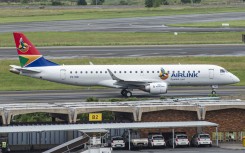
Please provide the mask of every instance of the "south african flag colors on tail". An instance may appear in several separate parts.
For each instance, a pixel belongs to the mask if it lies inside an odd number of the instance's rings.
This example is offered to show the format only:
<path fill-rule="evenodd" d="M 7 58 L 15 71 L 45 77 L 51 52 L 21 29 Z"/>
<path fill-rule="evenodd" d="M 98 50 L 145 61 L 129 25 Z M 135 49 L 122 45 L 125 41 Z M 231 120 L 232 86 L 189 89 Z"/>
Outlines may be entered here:
<path fill-rule="evenodd" d="M 15 42 L 18 55 L 19 55 L 19 59 L 21 67 L 32 67 L 49 66 L 55 66 L 59 65 L 55 63 L 48 60 L 44 58 L 31 42 L 28 40 L 24 34 L 17 32 L 15 32 L 13 33 Z"/>

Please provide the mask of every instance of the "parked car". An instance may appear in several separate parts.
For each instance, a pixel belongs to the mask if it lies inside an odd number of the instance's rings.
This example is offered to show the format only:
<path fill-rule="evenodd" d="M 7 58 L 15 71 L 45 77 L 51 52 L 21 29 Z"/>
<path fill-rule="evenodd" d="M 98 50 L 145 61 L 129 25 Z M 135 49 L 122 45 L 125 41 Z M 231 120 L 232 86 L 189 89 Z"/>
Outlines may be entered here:
<path fill-rule="evenodd" d="M 110 142 L 110 146 L 113 148 L 124 148 L 125 147 L 125 143 L 123 137 L 119 136 L 115 136 L 111 138 Z"/>
<path fill-rule="evenodd" d="M 190 146 L 190 143 L 186 134 L 177 134 L 173 136 L 175 137 L 174 138 L 170 138 L 168 142 L 170 146 L 174 146 L 173 145 L 177 147 L 178 146 Z"/>
<path fill-rule="evenodd" d="M 148 143 L 150 147 L 166 147 L 166 144 L 163 136 L 161 135 L 149 135 L 148 138 Z"/>
<path fill-rule="evenodd" d="M 128 131 L 125 131 L 123 135 L 124 140 L 126 144 L 127 147 L 129 142 L 130 141 L 131 147 L 132 148 L 147 147 L 148 145 L 148 139 L 146 138 L 140 138 L 140 135 L 138 131 L 131 131 L 130 134 L 130 139 L 129 141 L 129 135 Z"/>
<path fill-rule="evenodd" d="M 211 147 L 212 146 L 212 142 L 210 138 L 210 135 L 208 134 L 196 134 L 192 137 L 191 141 L 191 145 L 194 146 L 198 147 L 199 146 L 203 145 L 207 145 Z"/>

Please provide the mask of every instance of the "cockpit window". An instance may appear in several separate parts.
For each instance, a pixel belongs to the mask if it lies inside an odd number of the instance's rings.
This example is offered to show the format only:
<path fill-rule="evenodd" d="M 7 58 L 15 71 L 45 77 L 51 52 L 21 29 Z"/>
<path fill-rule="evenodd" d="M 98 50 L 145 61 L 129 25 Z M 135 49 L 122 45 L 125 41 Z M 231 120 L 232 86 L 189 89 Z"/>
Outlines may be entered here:
<path fill-rule="evenodd" d="M 224 69 L 220 69 L 220 73 L 223 73 L 221 74 L 228 72 Z"/>

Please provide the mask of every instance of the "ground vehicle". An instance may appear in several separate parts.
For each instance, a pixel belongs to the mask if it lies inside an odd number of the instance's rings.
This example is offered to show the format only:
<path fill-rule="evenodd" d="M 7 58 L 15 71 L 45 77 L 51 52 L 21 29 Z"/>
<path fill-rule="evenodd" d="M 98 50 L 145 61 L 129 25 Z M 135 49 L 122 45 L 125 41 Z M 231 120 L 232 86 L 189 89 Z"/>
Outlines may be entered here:
<path fill-rule="evenodd" d="M 207 145 L 211 147 L 212 146 L 212 142 L 210 138 L 210 135 L 208 134 L 196 134 L 192 137 L 191 141 L 191 145 L 194 146 L 199 147 L 197 146 L 203 145 Z"/>
<path fill-rule="evenodd" d="M 128 131 L 125 131 L 123 135 L 124 140 L 126 144 L 127 147 L 130 141 L 131 148 L 146 147 L 148 146 L 148 139 L 146 138 L 140 138 L 140 135 L 138 131 L 130 131 L 130 137 L 129 139 L 129 135 Z"/>
<path fill-rule="evenodd" d="M 177 147 L 178 146 L 190 146 L 190 143 L 186 134 L 178 134 L 174 135 L 174 138 L 169 139 L 169 141 L 168 142 L 170 146 L 174 146 L 173 145 Z"/>
<path fill-rule="evenodd" d="M 90 143 L 88 144 L 95 145 L 101 145 L 102 144 L 101 139 L 101 138 L 102 137 L 94 136 L 90 138 Z"/>
<path fill-rule="evenodd" d="M 110 142 L 110 146 L 113 148 L 124 148 L 125 147 L 125 143 L 123 139 L 123 137 L 119 136 L 115 136 L 111 138 Z"/>
<path fill-rule="evenodd" d="M 161 135 L 149 135 L 148 138 L 148 143 L 150 147 L 166 147 L 166 144 L 163 136 Z"/>

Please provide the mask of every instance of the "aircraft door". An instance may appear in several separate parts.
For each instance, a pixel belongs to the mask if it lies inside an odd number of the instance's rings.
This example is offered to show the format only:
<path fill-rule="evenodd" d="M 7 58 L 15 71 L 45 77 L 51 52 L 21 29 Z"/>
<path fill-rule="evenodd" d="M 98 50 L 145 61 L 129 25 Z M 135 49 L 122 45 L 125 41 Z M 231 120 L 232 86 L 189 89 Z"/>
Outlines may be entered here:
<path fill-rule="evenodd" d="M 66 78 L 66 70 L 65 69 L 61 69 L 60 72 L 60 76 L 61 80 L 65 80 Z"/>
<path fill-rule="evenodd" d="M 214 77 L 214 69 L 209 69 L 209 79 L 213 79 Z"/>

